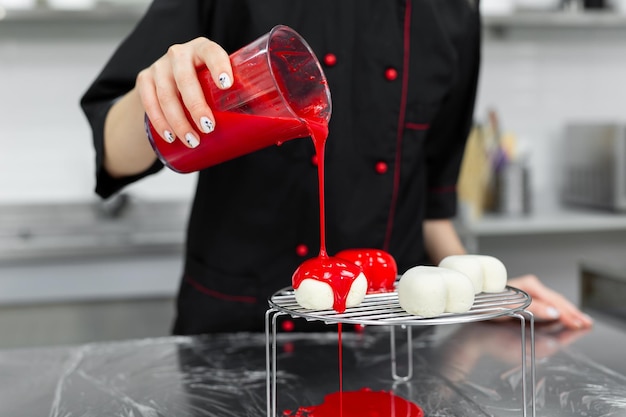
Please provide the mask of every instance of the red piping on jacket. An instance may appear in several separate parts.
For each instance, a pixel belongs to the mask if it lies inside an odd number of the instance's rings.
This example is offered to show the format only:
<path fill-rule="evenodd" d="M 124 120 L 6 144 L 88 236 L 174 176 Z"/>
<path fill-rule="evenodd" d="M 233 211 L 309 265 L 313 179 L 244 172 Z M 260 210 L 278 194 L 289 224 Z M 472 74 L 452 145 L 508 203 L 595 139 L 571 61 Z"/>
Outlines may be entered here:
<path fill-rule="evenodd" d="M 406 114 L 406 107 L 408 92 L 409 70 L 410 52 L 411 10 L 411 0 L 406 0 L 404 19 L 403 38 L 403 57 L 402 80 L 402 89 L 398 124 L 394 170 L 393 187 L 392 196 L 388 218 L 387 227 L 383 247 L 384 250 L 388 250 L 391 238 L 400 184 L 402 139 L 404 134 L 404 126 Z"/>
<path fill-rule="evenodd" d="M 224 294 L 207 288 L 189 276 L 185 276 L 184 281 L 188 283 L 198 291 L 211 297 L 227 301 L 239 302 L 248 303 L 257 303 L 257 298 L 250 296 L 241 296 Z"/>
<path fill-rule="evenodd" d="M 415 130 L 427 130 L 430 128 L 430 124 L 426 123 L 419 123 L 407 122 L 405 123 L 405 127 L 406 129 Z"/>

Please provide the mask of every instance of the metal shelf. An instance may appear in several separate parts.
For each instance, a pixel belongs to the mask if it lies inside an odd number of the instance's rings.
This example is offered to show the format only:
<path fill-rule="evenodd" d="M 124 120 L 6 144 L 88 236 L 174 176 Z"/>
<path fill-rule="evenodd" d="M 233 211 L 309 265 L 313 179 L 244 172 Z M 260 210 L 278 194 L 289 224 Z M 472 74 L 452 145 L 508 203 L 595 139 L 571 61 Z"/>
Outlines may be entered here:
<path fill-rule="evenodd" d="M 519 12 L 503 15 L 484 15 L 483 22 L 485 27 L 494 29 L 521 28 L 626 28 L 626 14 L 609 11 L 582 11 L 578 12 L 556 11 L 550 12 Z"/>
<path fill-rule="evenodd" d="M 68 9 L 55 8 L 43 5 L 25 9 L 6 9 L 0 6 L 0 24 L 7 24 L 12 22 L 19 23 L 72 22 L 80 23 L 109 22 L 134 22 L 138 21 L 145 11 L 149 3 L 135 2 L 129 2 L 125 4 L 113 4 L 104 2 L 100 2 L 92 8 L 78 9 L 66 8 Z"/>
<path fill-rule="evenodd" d="M 144 254 L 149 253 L 180 253 L 184 243 L 184 232 L 189 205 L 188 201 L 151 201 L 138 199 L 130 196 L 125 202 L 123 207 L 109 209 L 105 202 L 97 200 L 87 202 L 41 203 L 10 205 L 0 205 L 0 261 L 3 265 L 41 260 L 62 259 L 90 256 L 111 256 Z"/>

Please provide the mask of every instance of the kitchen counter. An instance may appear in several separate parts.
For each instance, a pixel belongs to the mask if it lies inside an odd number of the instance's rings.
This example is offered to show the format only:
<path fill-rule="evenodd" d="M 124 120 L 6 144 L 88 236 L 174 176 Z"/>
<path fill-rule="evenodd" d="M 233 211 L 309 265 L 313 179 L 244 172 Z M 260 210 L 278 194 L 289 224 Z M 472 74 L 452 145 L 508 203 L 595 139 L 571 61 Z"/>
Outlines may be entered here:
<path fill-rule="evenodd" d="M 193 337 L 173 337 L 58 347 L 36 348 L 0 351 L 0 415 L 16 417 L 47 416 L 51 417 L 110 416 L 156 417 L 229 416 L 266 416 L 265 334 L 225 334 Z M 391 377 L 389 332 L 387 327 L 369 326 L 362 332 L 344 332 L 343 347 L 344 392 L 366 388 L 390 391 L 420 405 L 428 416 L 521 416 L 519 323 L 514 322 L 458 324 L 415 328 L 412 352 L 414 375 L 409 383 L 395 383 Z M 547 323 L 536 325 L 537 416 L 626 416 L 626 334 L 622 327 L 606 322 L 598 315 L 596 325 L 589 331 L 565 331 Z M 323 333 L 278 333 L 277 390 L 279 411 L 322 403 L 324 395 L 339 391 L 337 332 Z M 399 374 L 406 363 L 406 332 L 396 330 Z"/>

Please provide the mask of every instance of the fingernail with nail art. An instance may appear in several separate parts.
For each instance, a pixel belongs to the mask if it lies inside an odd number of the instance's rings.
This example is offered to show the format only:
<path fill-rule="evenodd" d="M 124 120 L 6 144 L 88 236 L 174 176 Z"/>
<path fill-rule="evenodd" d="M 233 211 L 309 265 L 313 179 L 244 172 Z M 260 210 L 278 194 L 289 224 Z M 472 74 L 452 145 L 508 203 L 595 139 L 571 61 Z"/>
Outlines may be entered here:
<path fill-rule="evenodd" d="M 170 131 L 166 130 L 164 132 L 164 136 L 163 136 L 165 140 L 169 143 L 171 143 L 175 140 L 175 136 Z"/>
<path fill-rule="evenodd" d="M 555 308 L 553 307 L 548 307 L 546 310 L 546 315 L 550 318 L 555 319 L 559 317 L 560 315 L 559 311 Z"/>
<path fill-rule="evenodd" d="M 185 135 L 185 139 L 188 144 L 191 148 L 195 148 L 199 145 L 199 141 L 194 134 L 190 133 L 188 133 Z"/>
<path fill-rule="evenodd" d="M 201 117 L 200 122 L 201 127 L 204 133 L 211 133 L 214 129 L 214 123 L 207 117 Z"/>
<path fill-rule="evenodd" d="M 230 78 L 228 74 L 224 73 L 221 73 L 218 78 L 219 83 L 220 87 L 224 89 L 230 87 L 232 83 Z"/>

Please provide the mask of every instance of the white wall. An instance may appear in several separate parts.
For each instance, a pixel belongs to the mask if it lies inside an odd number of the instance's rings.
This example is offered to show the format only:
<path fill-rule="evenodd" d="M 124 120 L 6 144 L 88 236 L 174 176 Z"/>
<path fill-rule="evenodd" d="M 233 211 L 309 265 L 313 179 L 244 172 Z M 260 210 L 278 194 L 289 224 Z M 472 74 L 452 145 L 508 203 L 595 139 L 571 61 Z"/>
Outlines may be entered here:
<path fill-rule="evenodd" d="M 121 22 L 97 20 L 83 22 L 70 21 L 28 21 L 22 22 L 0 21 L 0 204 L 14 203 L 83 201 L 94 199 L 93 154 L 90 129 L 79 105 L 79 99 L 119 42 L 129 32 L 134 22 L 128 19 Z M 153 180 L 141 182 L 131 188 L 134 194 L 148 198 L 185 199 L 190 196 L 195 179 L 193 175 L 180 175 L 163 169 Z"/>

